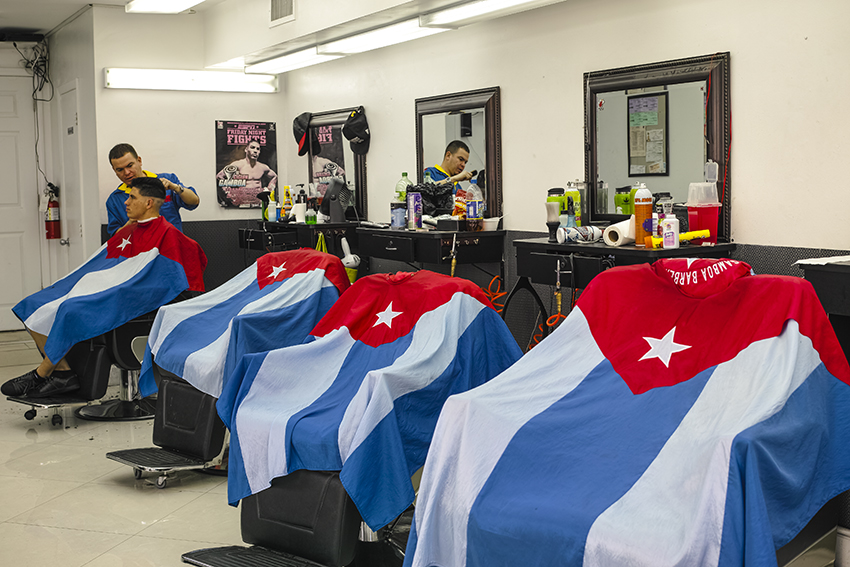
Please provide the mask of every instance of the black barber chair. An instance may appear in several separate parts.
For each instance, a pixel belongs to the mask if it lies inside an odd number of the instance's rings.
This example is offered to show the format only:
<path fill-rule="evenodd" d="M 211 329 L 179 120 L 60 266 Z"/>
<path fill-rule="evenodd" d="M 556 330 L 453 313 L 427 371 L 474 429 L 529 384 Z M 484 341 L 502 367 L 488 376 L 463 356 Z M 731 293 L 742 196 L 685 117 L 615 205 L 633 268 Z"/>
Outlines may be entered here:
<path fill-rule="evenodd" d="M 55 409 L 51 419 L 53 425 L 61 425 L 63 421 L 62 414 L 57 412 L 60 408 L 74 406 L 81 406 L 103 397 L 107 391 L 111 361 L 107 351 L 105 337 L 99 336 L 74 345 L 65 357 L 71 368 L 77 375 L 80 382 L 80 390 L 47 398 L 33 398 L 26 396 L 7 398 L 11 401 L 31 406 L 31 409 L 25 412 L 24 416 L 28 421 L 36 417 L 38 409 Z"/>
<path fill-rule="evenodd" d="M 221 465 L 225 447 L 226 429 L 215 409 L 216 399 L 198 390 L 180 378 L 154 365 L 154 373 L 158 380 L 158 398 L 153 431 L 153 442 L 156 447 L 107 452 L 106 457 L 134 468 L 135 478 L 141 478 L 143 472 L 159 473 L 155 484 L 159 488 L 166 488 L 168 474 L 176 471 L 213 469 Z"/>
<path fill-rule="evenodd" d="M 274 479 L 270 488 L 241 501 L 241 527 L 243 540 L 254 547 L 235 546 L 195 550 L 182 555 L 183 562 L 203 567 L 341 567 L 349 564 L 354 560 L 361 520 L 359 513 L 340 482 L 338 472 L 300 470 L 288 475 Z"/>
<path fill-rule="evenodd" d="M 155 402 L 141 398 L 138 387 L 141 356 L 134 352 L 132 347 L 134 339 L 148 336 L 157 311 L 155 311 L 130 321 L 105 334 L 107 349 L 114 365 L 118 367 L 121 373 L 121 389 L 119 398 L 79 408 L 75 413 L 81 419 L 108 421 L 124 421 L 153 419 L 155 411 Z M 137 341 L 137 345 L 141 343 L 143 348 L 144 341 Z"/>

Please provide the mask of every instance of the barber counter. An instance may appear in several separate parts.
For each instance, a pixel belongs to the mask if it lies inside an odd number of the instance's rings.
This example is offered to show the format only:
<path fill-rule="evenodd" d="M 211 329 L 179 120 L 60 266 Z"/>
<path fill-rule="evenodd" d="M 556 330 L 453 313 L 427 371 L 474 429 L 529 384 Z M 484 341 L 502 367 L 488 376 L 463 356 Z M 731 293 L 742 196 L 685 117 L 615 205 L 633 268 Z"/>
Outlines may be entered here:
<path fill-rule="evenodd" d="M 631 245 L 613 247 L 600 243 L 576 244 L 561 244 L 549 242 L 547 238 L 517 239 L 513 243 L 516 249 L 517 277 L 530 279 L 534 283 L 549 285 L 556 285 L 556 262 L 560 262 L 561 278 L 561 285 L 566 287 L 585 288 L 591 280 L 603 270 L 614 266 L 650 263 L 662 258 L 690 257 L 713 258 L 728 257 L 735 249 L 736 245 L 732 243 L 722 243 L 712 246 L 684 246 L 677 249 L 648 249 Z"/>

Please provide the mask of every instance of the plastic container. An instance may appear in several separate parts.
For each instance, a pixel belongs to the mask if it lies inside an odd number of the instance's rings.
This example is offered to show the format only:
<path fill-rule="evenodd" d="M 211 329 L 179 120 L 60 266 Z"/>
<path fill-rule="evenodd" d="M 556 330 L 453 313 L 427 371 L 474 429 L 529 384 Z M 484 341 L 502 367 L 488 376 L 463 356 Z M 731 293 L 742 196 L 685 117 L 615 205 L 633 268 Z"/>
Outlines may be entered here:
<path fill-rule="evenodd" d="M 663 219 L 662 224 L 662 245 L 664 249 L 674 249 L 679 248 L 680 241 L 679 238 L 679 222 L 677 218 L 673 217 Z"/>
<path fill-rule="evenodd" d="M 645 240 L 647 236 L 654 236 L 652 232 L 652 223 L 653 199 L 652 194 L 642 182 L 638 187 L 632 189 L 635 191 L 633 199 L 635 220 L 635 246 L 640 247 L 645 247 Z"/>
<path fill-rule="evenodd" d="M 396 230 L 402 230 L 405 228 L 407 220 L 407 209 L 406 202 L 395 199 L 390 204 L 390 228 Z"/>
<path fill-rule="evenodd" d="M 697 245 L 704 243 L 716 244 L 717 237 L 720 203 L 718 199 L 716 183 L 712 182 L 690 183 L 688 200 L 686 204 L 688 209 L 688 231 L 709 230 L 711 235 L 708 239 L 695 239 L 691 242 Z"/>
<path fill-rule="evenodd" d="M 408 178 L 408 173 L 403 171 L 402 177 L 397 183 L 395 187 L 395 195 L 396 199 L 402 202 L 405 202 L 408 187 L 412 186 L 413 182 Z"/>
<path fill-rule="evenodd" d="M 630 193 L 630 186 L 625 186 L 614 189 L 616 191 L 614 200 L 615 204 L 615 212 L 618 214 L 624 214 L 629 215 L 633 214 L 633 204 Z"/>
<path fill-rule="evenodd" d="M 483 194 L 477 184 L 477 180 L 473 179 L 466 191 L 467 220 L 483 219 Z"/>

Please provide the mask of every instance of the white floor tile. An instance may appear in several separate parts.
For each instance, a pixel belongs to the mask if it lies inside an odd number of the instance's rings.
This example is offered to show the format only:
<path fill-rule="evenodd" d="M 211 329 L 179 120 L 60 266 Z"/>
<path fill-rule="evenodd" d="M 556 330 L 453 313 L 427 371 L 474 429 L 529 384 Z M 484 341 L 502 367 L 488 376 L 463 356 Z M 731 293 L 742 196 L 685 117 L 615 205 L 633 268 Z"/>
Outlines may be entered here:
<path fill-rule="evenodd" d="M 209 547 L 217 547 L 200 542 L 170 539 L 151 538 L 140 536 L 134 536 L 88 563 L 85 567 L 187 567 L 181 560 L 181 555 L 187 552 Z"/>
<path fill-rule="evenodd" d="M 240 528 L 240 512 L 237 508 L 229 506 L 225 497 L 218 494 L 204 494 L 183 507 L 173 512 L 142 531 L 139 535 L 152 537 L 181 539 L 206 542 L 208 547 L 218 545 L 238 545 L 242 544 Z"/>
<path fill-rule="evenodd" d="M 213 476 L 198 471 L 188 470 L 167 473 L 166 487 L 162 490 L 174 489 L 184 491 L 200 493 L 206 493 L 219 486 L 222 482 L 226 482 L 226 478 Z M 156 484 L 158 473 L 142 471 L 142 479 L 136 480 L 131 466 L 125 465 L 92 481 L 95 484 L 109 484 L 128 487 L 135 487 L 139 483 L 152 486 Z"/>
<path fill-rule="evenodd" d="M 65 481 L 37 479 L 2 479 L 0 483 L 0 500 L 3 504 L 0 508 L 0 522 L 8 520 L 44 504 L 61 495 L 81 486 L 81 483 Z"/>
<path fill-rule="evenodd" d="M 66 567 L 81 567 L 126 540 L 127 536 L 72 529 L 62 529 L 5 523 L 0 525 L 0 563 L 5 566 L 24 567 L 43 567 L 47 566 Z"/>
<path fill-rule="evenodd" d="M 162 490 L 140 483 L 131 490 L 125 487 L 96 484 L 87 484 L 72 490 L 9 520 L 10 523 L 66 528 L 83 527 L 87 530 L 108 533 L 134 535 L 201 496 L 197 493 L 177 490 Z"/>
<path fill-rule="evenodd" d="M 81 434 L 74 435 L 57 443 L 63 445 L 76 445 L 102 448 L 105 452 L 109 451 L 133 448 L 152 447 L 153 419 L 144 421 L 118 422 L 87 422 L 96 425 L 90 429 L 86 428 Z"/>
<path fill-rule="evenodd" d="M 0 464 L 0 476 L 5 476 L 62 480 L 66 480 L 74 482 L 88 482 L 122 466 L 116 462 L 106 459 L 102 448 L 94 447 L 62 446 L 53 444 L 41 447 L 37 450 L 16 459 Z"/>

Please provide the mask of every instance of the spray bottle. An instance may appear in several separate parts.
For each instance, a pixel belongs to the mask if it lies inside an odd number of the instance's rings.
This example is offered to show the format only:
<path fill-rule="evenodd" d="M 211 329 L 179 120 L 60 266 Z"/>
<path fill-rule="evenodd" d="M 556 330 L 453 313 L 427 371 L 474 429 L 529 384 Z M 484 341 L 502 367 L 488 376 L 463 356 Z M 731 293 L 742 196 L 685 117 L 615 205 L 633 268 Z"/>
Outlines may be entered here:
<path fill-rule="evenodd" d="M 645 247 L 645 240 L 647 236 L 654 236 L 652 229 L 652 219 L 653 199 L 652 194 L 647 188 L 645 184 L 641 183 L 638 186 L 633 198 L 635 219 L 635 246 L 640 247 Z"/>

